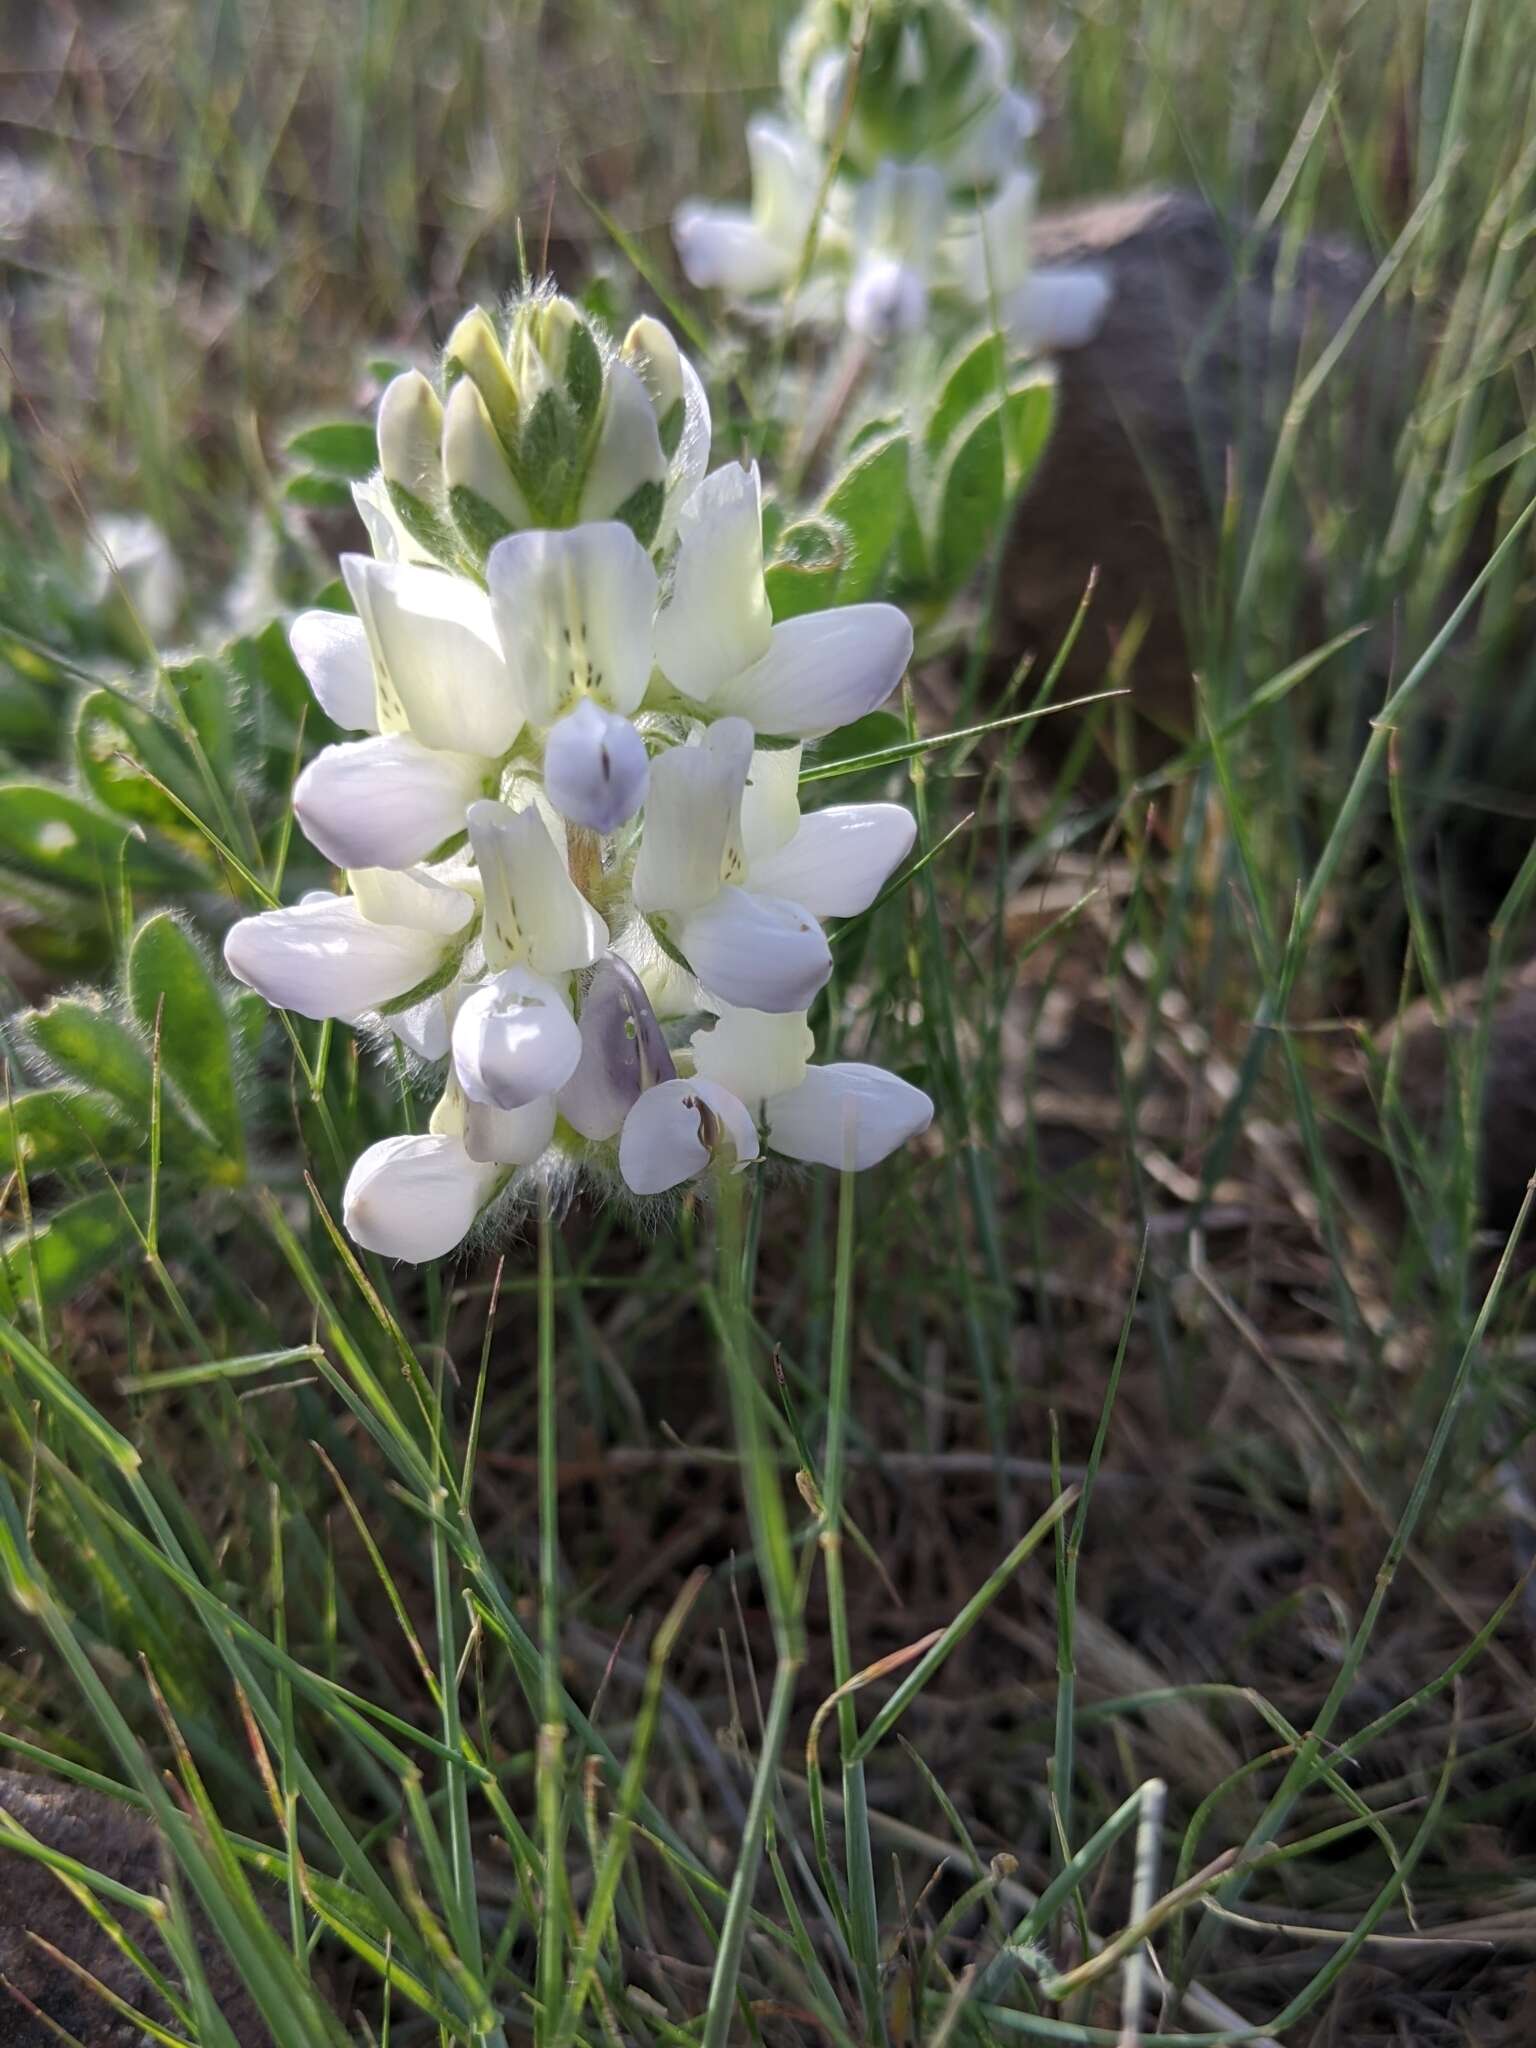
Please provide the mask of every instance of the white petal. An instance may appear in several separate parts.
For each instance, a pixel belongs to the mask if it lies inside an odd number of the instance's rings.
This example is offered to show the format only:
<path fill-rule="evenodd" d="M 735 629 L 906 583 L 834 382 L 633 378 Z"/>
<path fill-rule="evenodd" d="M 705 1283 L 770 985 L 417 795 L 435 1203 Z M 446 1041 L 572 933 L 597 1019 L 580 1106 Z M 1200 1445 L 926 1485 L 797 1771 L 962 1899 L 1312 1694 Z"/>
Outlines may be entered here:
<path fill-rule="evenodd" d="M 395 512 L 381 478 L 376 477 L 352 485 L 353 502 L 367 530 L 375 558 L 384 563 L 430 564 L 434 558 L 405 528 Z M 369 726 L 375 722 L 370 714 Z"/>
<path fill-rule="evenodd" d="M 663 423 L 680 403 L 686 405 L 682 357 L 675 338 L 664 324 L 653 316 L 645 315 L 635 320 L 627 332 L 620 349 L 620 359 L 636 373 L 644 387 L 656 420 Z"/>
<path fill-rule="evenodd" d="M 824 172 L 822 156 L 803 134 L 768 115 L 757 115 L 747 123 L 746 138 L 752 178 L 752 212 L 765 234 L 797 264 L 814 218 Z"/>
<path fill-rule="evenodd" d="M 626 714 L 639 706 L 651 672 L 651 621 L 656 599 L 656 575 L 650 559 L 627 526 L 609 521 L 563 531 L 519 533 L 500 541 L 486 562 L 490 601 L 506 655 L 535 725 L 549 726 L 588 694 L 610 709 Z"/>
<path fill-rule="evenodd" d="M 335 725 L 347 730 L 377 731 L 376 681 L 366 633 L 361 619 L 325 610 L 301 612 L 290 627 L 289 638 L 294 655 L 319 705 Z"/>
<path fill-rule="evenodd" d="M 1004 299 L 1022 284 L 1028 272 L 1030 235 L 1039 181 L 1032 171 L 1018 166 L 1007 176 L 995 195 L 970 217 L 965 226 L 947 239 L 941 254 L 962 294 L 977 305 Z"/>
<path fill-rule="evenodd" d="M 806 1010 L 831 973 L 831 957 L 825 935 L 810 913 L 794 903 L 727 886 L 712 901 L 681 919 L 673 940 L 707 989 L 727 1004 L 777 1013 Z"/>
<path fill-rule="evenodd" d="M 443 938 L 430 932 L 368 922 L 352 897 L 312 894 L 299 904 L 239 921 L 226 936 L 223 955 L 232 974 L 276 1006 L 316 1019 L 333 1018 L 349 1021 L 400 997 L 436 972 L 446 954 Z"/>
<path fill-rule="evenodd" d="M 760 658 L 769 648 L 772 622 L 764 583 L 760 485 L 757 466 L 728 463 L 704 479 L 678 513 L 678 545 L 669 600 L 655 619 L 654 647 L 657 664 L 678 691 L 700 703 L 712 702 L 721 685 Z"/>
<path fill-rule="evenodd" d="M 378 677 L 379 725 L 382 730 L 407 730 L 424 745 L 497 759 L 511 746 L 523 724 L 523 706 L 501 650 L 487 597 L 467 579 L 413 565 L 381 563 L 357 556 L 342 557 L 343 573 L 369 637 Z"/>
<path fill-rule="evenodd" d="M 569 821 L 603 834 L 611 833 L 640 807 L 646 792 L 650 767 L 643 738 L 624 716 L 601 709 L 593 700 L 585 698 L 550 730 L 544 752 L 544 788 L 555 809 Z"/>
<path fill-rule="evenodd" d="M 533 518 L 526 499 L 512 475 L 501 441 L 481 392 L 467 374 L 454 384 L 445 410 L 442 439 L 442 475 L 449 490 L 468 489 L 515 527 L 527 527 Z"/>
<path fill-rule="evenodd" d="M 302 772 L 292 794 L 295 814 L 309 841 L 329 859 L 344 867 L 403 867 L 422 859 L 455 833 L 463 832 L 465 808 L 483 789 L 488 765 L 477 757 L 425 748 L 405 734 L 391 734 L 325 748 Z"/>
<path fill-rule="evenodd" d="M 574 1071 L 583 1049 L 580 1032 L 564 995 L 553 984 L 523 967 L 512 967 L 474 990 L 462 1004 L 454 1021 L 452 1039 L 455 1073 L 468 1100 L 501 1109 L 519 1109 L 559 1089 Z"/>
<path fill-rule="evenodd" d="M 898 804 L 874 803 L 829 807 L 804 817 L 793 839 L 778 852 L 751 866 L 751 888 L 794 900 L 818 917 L 855 915 L 869 907 L 890 875 L 911 850 L 917 828 L 913 816 Z"/>
<path fill-rule="evenodd" d="M 712 445 L 712 420 L 706 392 L 690 360 L 683 355 L 680 359 L 685 406 L 683 432 L 672 459 L 667 497 L 654 546 L 659 550 L 672 539 L 681 507 L 691 495 L 706 472 Z"/>
<path fill-rule="evenodd" d="M 448 1010 L 443 992 L 438 992 L 408 1009 L 380 1019 L 380 1023 L 420 1059 L 434 1063 L 446 1058 L 450 1047 L 450 1030 Z"/>
<path fill-rule="evenodd" d="M 920 270 L 891 256 L 874 255 L 861 262 L 851 282 L 845 304 L 845 320 L 850 331 L 878 347 L 919 330 L 927 318 L 929 285 Z"/>
<path fill-rule="evenodd" d="M 376 867 L 349 870 L 348 879 L 360 913 L 372 923 L 399 926 L 447 940 L 461 933 L 473 915 L 474 903 L 464 890 L 443 882 L 424 869 L 398 870 Z"/>
<path fill-rule="evenodd" d="M 480 1104 L 467 1104 L 463 1143 L 471 1159 L 513 1166 L 530 1165 L 542 1155 L 553 1137 L 556 1118 L 555 1097 L 545 1096 L 517 1110 L 503 1110 Z"/>
<path fill-rule="evenodd" d="M 767 1141 L 773 1150 L 812 1163 L 861 1171 L 881 1161 L 910 1138 L 929 1127 L 934 1106 L 925 1092 L 878 1067 L 860 1063 L 836 1063 L 809 1069 L 798 1088 L 769 1100 L 765 1109 Z"/>
<path fill-rule="evenodd" d="M 463 1240 L 500 1178 L 496 1168 L 471 1161 L 461 1141 L 454 1136 L 425 1134 L 389 1138 L 368 1148 L 354 1164 L 343 1196 L 343 1219 L 348 1232 L 363 1249 L 417 1264 L 447 1254 Z"/>
<path fill-rule="evenodd" d="M 815 1043 L 803 1012 L 775 1014 L 726 1006 L 709 1029 L 695 1032 L 690 1041 L 698 1074 L 721 1085 L 757 1114 L 766 1097 L 786 1094 L 802 1083 Z"/>
<path fill-rule="evenodd" d="M 664 482 L 668 466 L 660 441 L 655 408 L 642 380 L 632 366 L 620 360 L 609 363 L 605 377 L 604 411 L 597 445 L 580 497 L 578 517 L 583 522 L 609 520 L 641 486 Z"/>
<path fill-rule="evenodd" d="M 675 1067 L 643 985 L 629 965 L 610 952 L 598 965 L 585 994 L 579 1019 L 582 1047 L 580 1062 L 559 1094 L 559 1111 L 582 1136 L 597 1142 L 617 1134 L 631 1106 L 647 1088 L 675 1077 Z"/>
<path fill-rule="evenodd" d="M 899 682 L 911 656 L 914 635 L 906 616 L 894 606 L 875 603 L 848 606 L 789 619 L 774 627 L 766 655 L 715 693 L 713 709 L 740 714 L 760 732 L 810 738 L 820 736 L 858 719 L 884 702 Z"/>
<path fill-rule="evenodd" d="M 767 236 L 748 210 L 738 207 L 717 207 L 690 200 L 677 208 L 672 221 L 673 238 L 685 276 L 698 289 L 721 289 L 744 298 L 769 291 L 788 281 L 793 268 L 793 254 Z"/>
<path fill-rule="evenodd" d="M 482 936 L 488 965 L 494 970 L 524 963 L 543 975 L 565 972 L 591 965 L 608 947 L 607 927 L 575 885 L 544 820 L 532 805 L 517 813 L 500 803 L 482 799 L 469 807 L 468 824 L 484 890 L 485 908 Z"/>
<path fill-rule="evenodd" d="M 709 728 L 698 745 L 673 746 L 652 763 L 641 846 L 632 881 L 633 900 L 642 911 L 682 913 L 707 904 L 720 889 L 723 870 L 731 853 L 740 867 L 740 807 L 752 756 L 752 730 L 741 719 L 724 719 Z"/>
<path fill-rule="evenodd" d="M 662 1193 L 695 1177 L 709 1165 L 712 1155 L 710 1146 L 724 1140 L 733 1147 L 736 1160 L 743 1163 L 758 1156 L 757 1134 L 745 1107 L 726 1091 L 709 1080 L 674 1080 L 665 1082 L 643 1094 L 627 1114 L 620 1139 L 619 1160 L 621 1174 L 632 1191 L 642 1194 Z"/>
<path fill-rule="evenodd" d="M 409 370 L 395 377 L 386 388 L 379 403 L 376 426 L 380 466 L 385 477 L 416 497 L 430 503 L 436 491 L 440 471 L 443 407 L 431 384 L 419 371 Z"/>
<path fill-rule="evenodd" d="M 1012 295 L 1003 311 L 1004 323 L 1015 342 L 1044 351 L 1077 348 L 1092 340 L 1102 324 L 1112 294 L 1109 273 L 1100 266 L 1088 264 L 1044 267 L 1034 270 L 1021 288 Z"/>
<path fill-rule="evenodd" d="M 779 850 L 792 839 L 800 823 L 798 788 L 803 748 L 798 745 L 754 751 L 741 811 L 741 840 L 749 871 L 756 863 Z"/>

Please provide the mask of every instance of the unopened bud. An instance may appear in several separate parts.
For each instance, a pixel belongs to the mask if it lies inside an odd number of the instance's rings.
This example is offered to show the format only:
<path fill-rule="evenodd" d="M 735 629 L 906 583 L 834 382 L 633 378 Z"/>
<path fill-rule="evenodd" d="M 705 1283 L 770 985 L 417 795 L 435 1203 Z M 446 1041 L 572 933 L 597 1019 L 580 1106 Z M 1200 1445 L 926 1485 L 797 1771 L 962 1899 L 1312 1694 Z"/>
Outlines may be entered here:
<path fill-rule="evenodd" d="M 645 385 L 630 364 L 618 360 L 609 367 L 599 439 L 582 488 L 578 516 L 582 521 L 613 519 L 630 526 L 642 546 L 649 547 L 655 537 L 663 507 L 667 460 L 662 448 L 657 419 Z"/>
<path fill-rule="evenodd" d="M 445 412 L 442 439 L 442 469 L 453 519 L 473 549 L 482 557 L 496 541 L 512 530 L 532 524 L 526 500 L 512 475 L 506 453 L 476 383 L 466 376 L 453 385 Z"/>
<path fill-rule="evenodd" d="M 649 315 L 634 321 L 625 338 L 619 356 L 637 373 L 651 401 L 664 453 L 670 458 L 680 440 L 685 414 L 685 399 L 681 357 L 674 337 L 663 323 Z"/>
<path fill-rule="evenodd" d="M 518 400 L 506 359 L 489 316 L 478 306 L 463 316 L 450 334 L 444 353 L 445 378 L 450 389 L 462 378 L 468 378 L 477 388 L 491 420 L 506 447 L 515 447 L 518 429 Z"/>
<path fill-rule="evenodd" d="M 397 376 L 386 388 L 378 409 L 377 434 L 381 467 L 388 483 L 429 504 L 436 493 L 439 453 L 444 419 L 443 408 L 427 378 L 414 369 Z"/>

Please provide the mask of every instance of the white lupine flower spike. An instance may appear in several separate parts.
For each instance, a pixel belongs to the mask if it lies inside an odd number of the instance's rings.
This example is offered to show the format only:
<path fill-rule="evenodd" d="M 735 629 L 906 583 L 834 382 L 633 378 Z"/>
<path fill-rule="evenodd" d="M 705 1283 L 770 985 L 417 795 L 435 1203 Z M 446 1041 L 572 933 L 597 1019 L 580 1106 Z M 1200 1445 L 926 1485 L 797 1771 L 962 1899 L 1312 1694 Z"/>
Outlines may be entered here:
<path fill-rule="evenodd" d="M 1096 333 L 1108 298 L 1108 273 L 1090 265 L 1055 290 L 1031 289 L 1030 243 L 1036 181 L 1026 150 L 1041 121 L 1038 103 L 1010 82 L 1010 54 L 1004 28 L 966 0 L 906 0 L 865 10 L 855 71 L 846 11 L 811 1 L 784 44 L 782 116 L 756 114 L 746 128 L 752 194 L 748 206 L 720 206 L 689 198 L 673 214 L 672 235 L 684 273 L 699 290 L 719 290 L 763 319 L 842 324 L 861 343 L 877 351 L 929 330 L 934 307 L 969 327 L 987 317 L 1023 349 L 1079 348 Z"/>
<path fill-rule="evenodd" d="M 453 329 L 440 386 L 413 371 L 391 386 L 380 416 L 381 473 L 356 492 L 375 553 L 342 560 L 356 616 L 311 610 L 294 620 L 292 647 L 321 708 L 349 737 L 318 752 L 294 787 L 294 815 L 317 854 L 345 873 L 345 893 L 318 891 L 234 925 L 224 947 L 230 971 L 278 1007 L 372 1032 L 442 1079 L 427 1132 L 386 1138 L 361 1154 L 346 1184 L 343 1218 L 355 1242 L 385 1258 L 421 1262 L 452 1252 L 493 1204 L 573 1171 L 645 1198 L 758 1163 L 766 1146 L 790 1158 L 866 1166 L 927 1125 L 932 1106 L 917 1088 L 863 1065 L 818 1066 L 807 1012 L 832 972 L 824 919 L 865 912 L 912 849 L 914 821 L 898 804 L 847 804 L 800 816 L 801 745 L 863 715 L 897 687 L 913 648 L 909 622 L 891 605 L 861 604 L 774 624 L 765 579 L 758 471 L 733 462 L 706 476 L 709 418 L 698 376 L 659 321 L 641 319 L 615 351 L 568 301 L 534 292 L 501 323 L 475 312 Z M 769 195 L 761 232 L 801 226 L 790 152 L 769 127 L 758 139 Z"/>

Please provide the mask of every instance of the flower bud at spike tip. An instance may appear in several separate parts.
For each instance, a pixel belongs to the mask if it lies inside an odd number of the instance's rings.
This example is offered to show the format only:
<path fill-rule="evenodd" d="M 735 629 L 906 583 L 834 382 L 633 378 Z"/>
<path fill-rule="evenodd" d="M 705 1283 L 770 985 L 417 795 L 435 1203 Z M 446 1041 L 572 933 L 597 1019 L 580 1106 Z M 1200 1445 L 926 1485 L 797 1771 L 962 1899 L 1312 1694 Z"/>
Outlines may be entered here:
<path fill-rule="evenodd" d="M 456 493 L 464 492 L 499 518 L 501 532 L 531 523 L 527 503 L 513 477 L 499 436 L 477 385 L 466 376 L 453 385 L 445 412 L 442 437 L 442 469 L 452 505 Z"/>
<path fill-rule="evenodd" d="M 650 768 L 643 739 L 628 720 L 586 699 L 551 730 L 546 744 L 544 770 L 546 793 L 557 811 L 569 821 L 600 833 L 610 833 L 636 813 L 645 797 Z"/>
<path fill-rule="evenodd" d="M 670 458 L 681 434 L 685 411 L 685 394 L 681 357 L 675 339 L 662 323 L 649 315 L 634 321 L 621 347 L 620 358 L 635 371 L 651 400 L 663 449 Z"/>
<path fill-rule="evenodd" d="M 386 389 L 379 405 L 377 425 L 380 464 L 387 481 L 429 504 L 436 495 L 439 452 L 444 422 L 443 409 L 428 380 L 419 371 L 409 371 L 395 378 Z"/>
<path fill-rule="evenodd" d="M 495 430 L 506 445 L 514 445 L 518 426 L 518 400 L 506 359 L 490 318 L 482 308 L 476 307 L 462 317 L 448 338 L 444 353 L 444 374 L 450 386 L 467 377 L 478 389 Z"/>

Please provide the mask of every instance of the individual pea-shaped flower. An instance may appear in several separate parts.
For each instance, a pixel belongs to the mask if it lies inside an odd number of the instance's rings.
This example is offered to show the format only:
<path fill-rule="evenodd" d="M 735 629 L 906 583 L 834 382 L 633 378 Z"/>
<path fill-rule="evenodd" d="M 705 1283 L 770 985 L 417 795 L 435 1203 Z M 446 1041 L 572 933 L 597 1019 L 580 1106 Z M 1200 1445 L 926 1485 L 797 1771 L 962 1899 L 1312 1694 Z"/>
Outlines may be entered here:
<path fill-rule="evenodd" d="M 699 289 L 722 289 L 737 297 L 749 298 L 785 287 L 798 270 L 811 232 L 824 176 L 822 154 L 805 135 L 769 116 L 757 115 L 748 124 L 746 134 L 752 185 L 751 207 L 716 206 L 697 200 L 686 201 L 675 213 L 671 229 L 685 275 Z M 841 239 L 830 223 L 821 224 L 829 243 Z"/>
<path fill-rule="evenodd" d="M 348 1233 L 362 1247 L 386 1257 L 418 1264 L 455 1250 L 514 1169 L 534 1163 L 547 1148 L 554 1129 L 554 1107 L 548 1100 L 510 1112 L 469 1103 L 452 1081 L 432 1115 L 427 1134 L 392 1136 L 365 1149 L 353 1166 L 343 1195 L 343 1220 Z"/>
<path fill-rule="evenodd" d="M 757 467 L 728 464 L 704 480 L 681 510 L 670 592 L 656 618 L 654 644 L 657 664 L 680 698 L 715 715 L 741 716 L 759 733 L 805 738 L 823 735 L 875 709 L 891 694 L 906 668 L 913 646 L 912 627 L 902 611 L 886 603 L 859 603 L 773 623 L 764 582 L 760 485 Z"/>
<path fill-rule="evenodd" d="M 479 801 L 471 806 L 467 820 L 485 901 L 481 938 L 488 978 L 466 994 L 452 1026 L 452 1051 L 458 1082 L 470 1101 L 510 1111 L 553 1096 L 574 1071 L 581 1054 L 581 1039 L 570 1004 L 569 975 L 596 962 L 608 945 L 607 927 L 573 882 L 544 817 L 533 802 L 517 813 L 499 802 Z"/>
<path fill-rule="evenodd" d="M 463 952 L 476 908 L 471 894 L 423 869 L 393 871 L 374 868 L 350 872 L 351 895 L 311 892 L 294 905 L 237 921 L 225 938 L 224 957 L 233 975 L 277 1006 L 311 1018 L 353 1022 L 385 1007 L 401 1005 L 447 972 Z"/>
<path fill-rule="evenodd" d="M 691 1041 L 697 1075 L 742 1102 L 761 1123 L 767 1145 L 774 1152 L 806 1162 L 862 1171 L 880 1162 L 931 1123 L 934 1104 L 924 1091 L 880 1068 L 860 1062 L 809 1063 L 815 1044 L 803 1015 L 766 1015 L 725 1007 L 709 1029 L 696 1032 Z"/>

